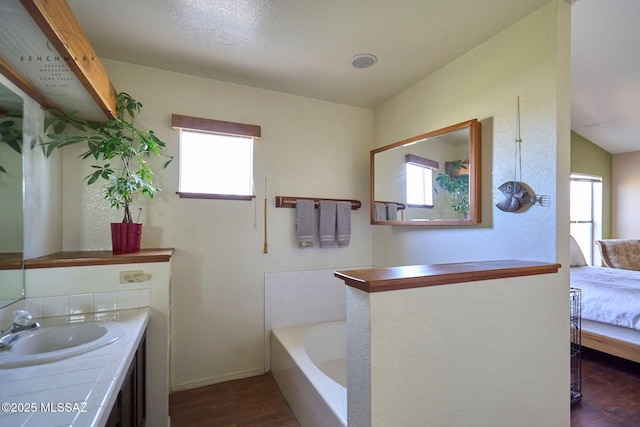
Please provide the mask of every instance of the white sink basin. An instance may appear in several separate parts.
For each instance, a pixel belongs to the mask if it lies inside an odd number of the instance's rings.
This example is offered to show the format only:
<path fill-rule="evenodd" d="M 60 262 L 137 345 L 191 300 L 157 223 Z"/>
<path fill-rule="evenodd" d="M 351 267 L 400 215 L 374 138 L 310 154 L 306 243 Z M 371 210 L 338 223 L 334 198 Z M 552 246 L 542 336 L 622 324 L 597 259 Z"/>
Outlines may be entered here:
<path fill-rule="evenodd" d="M 11 368 L 49 363 L 75 356 L 99 348 L 115 341 L 122 336 L 125 330 L 122 324 L 115 322 L 89 322 L 85 323 L 75 323 L 41 328 L 33 331 L 22 332 L 8 349 L 0 351 L 0 368 Z"/>

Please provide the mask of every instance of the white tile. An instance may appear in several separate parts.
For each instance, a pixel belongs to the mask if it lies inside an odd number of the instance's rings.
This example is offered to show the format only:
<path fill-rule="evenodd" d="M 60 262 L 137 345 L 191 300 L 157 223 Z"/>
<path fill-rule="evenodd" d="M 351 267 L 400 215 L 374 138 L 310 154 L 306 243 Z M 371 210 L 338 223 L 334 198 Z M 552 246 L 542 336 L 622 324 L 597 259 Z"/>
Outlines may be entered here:
<path fill-rule="evenodd" d="M 270 308 L 271 315 L 282 315 L 284 302 L 282 301 L 271 301 Z"/>
<path fill-rule="evenodd" d="M 90 394 L 87 399 L 87 410 L 105 405 L 105 399 L 111 389 L 114 388 L 114 383 L 111 379 L 106 381 L 101 381 L 95 384 Z"/>
<path fill-rule="evenodd" d="M 25 309 L 31 313 L 34 318 L 39 318 L 43 317 L 43 301 L 42 297 L 36 297 L 32 298 L 27 298 L 25 301 Z"/>
<path fill-rule="evenodd" d="M 295 326 L 295 318 L 293 313 L 289 314 L 285 314 L 283 317 L 283 324 L 282 326 L 286 327 L 291 326 Z"/>
<path fill-rule="evenodd" d="M 317 296 L 317 287 L 314 283 L 312 286 L 307 287 L 306 292 L 305 299 L 315 299 Z"/>
<path fill-rule="evenodd" d="M 288 301 L 283 301 L 283 307 L 282 311 L 283 315 L 291 314 L 295 312 L 295 302 L 294 300 L 290 300 Z"/>
<path fill-rule="evenodd" d="M 117 291 L 117 306 L 119 310 L 128 309 L 139 308 L 139 290 L 127 290 L 125 291 Z"/>
<path fill-rule="evenodd" d="M 285 289 L 283 288 L 282 300 L 286 302 L 287 301 L 293 301 L 294 299 L 294 288 L 292 287 L 289 289 Z"/>
<path fill-rule="evenodd" d="M 84 313 L 90 313 L 94 311 L 94 296 L 91 292 L 90 294 L 77 294 L 69 296 L 69 311 L 71 314 Z"/>
<path fill-rule="evenodd" d="M 57 401 L 53 402 L 46 402 L 41 403 L 50 409 L 38 408 L 38 409 L 29 420 L 26 426 L 28 427 L 35 426 L 71 426 L 78 415 L 78 411 L 64 411 L 64 406 L 59 410 L 57 406 L 58 402 L 63 405 L 67 401 Z"/>
<path fill-rule="evenodd" d="M 97 380 L 95 379 L 100 377 L 104 368 L 102 367 L 96 367 L 89 369 L 84 369 L 71 372 L 68 373 L 61 378 L 57 386 L 58 387 L 66 387 L 80 384 L 89 383 L 93 383 Z"/>
<path fill-rule="evenodd" d="M 294 316 L 294 325 L 300 325 L 305 323 L 306 317 L 306 313 L 304 312 L 300 312 L 302 313 L 295 313 Z"/>
<path fill-rule="evenodd" d="M 283 326 L 284 319 L 282 314 L 273 314 L 271 317 L 271 328 L 273 329 L 278 328 Z"/>
<path fill-rule="evenodd" d="M 34 392 L 46 391 L 56 386 L 63 377 L 63 374 L 57 374 L 48 376 L 29 378 L 7 385 L 3 384 L 3 388 L 7 386 L 11 387 L 11 395 L 22 395 L 36 393 Z"/>
<path fill-rule="evenodd" d="M 316 292 L 317 297 L 327 297 L 328 295 L 328 289 L 326 285 L 324 284 L 317 284 L 316 291 Z"/>
<path fill-rule="evenodd" d="M 306 291 L 304 286 L 301 282 L 294 290 L 294 300 L 304 300 L 306 296 Z"/>
<path fill-rule="evenodd" d="M 306 311 L 306 301 L 303 299 L 299 300 L 294 300 L 294 313 L 302 313 Z"/>
<path fill-rule="evenodd" d="M 305 323 L 314 323 L 318 322 L 318 315 L 317 311 L 313 310 L 315 311 L 308 311 L 304 314 L 306 315 Z"/>
<path fill-rule="evenodd" d="M 270 299 L 273 300 L 278 300 L 282 301 L 283 299 L 283 288 L 282 283 L 278 283 L 276 284 L 272 284 L 270 294 Z"/>
<path fill-rule="evenodd" d="M 7 426 L 28 426 L 27 422 L 28 422 L 29 418 L 34 414 L 30 413 L 5 413 L 0 410 L 0 425 Z"/>
<path fill-rule="evenodd" d="M 107 311 L 111 311 L 116 310 L 117 306 L 117 292 L 103 292 L 94 294 L 95 310 L 97 312 Z"/>
<path fill-rule="evenodd" d="M 65 315 L 69 315 L 69 296 L 65 295 L 66 296 L 61 296 L 43 297 L 43 317 L 48 317 Z"/>
<path fill-rule="evenodd" d="M 139 307 L 147 307 L 151 306 L 151 293 L 150 289 L 140 289 L 139 298 Z"/>

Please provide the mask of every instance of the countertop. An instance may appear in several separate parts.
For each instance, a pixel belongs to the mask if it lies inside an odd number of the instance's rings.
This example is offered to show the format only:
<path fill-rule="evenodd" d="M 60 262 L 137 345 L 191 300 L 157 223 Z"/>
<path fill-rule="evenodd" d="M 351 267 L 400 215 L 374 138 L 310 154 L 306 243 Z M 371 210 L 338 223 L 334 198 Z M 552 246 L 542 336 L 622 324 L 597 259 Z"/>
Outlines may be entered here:
<path fill-rule="evenodd" d="M 494 261 L 485 261 L 443 264 L 420 265 L 338 271 L 334 273 L 335 277 L 344 280 L 346 285 L 359 289 L 368 293 L 416 288 L 504 278 L 556 273 L 562 265 L 555 263 L 544 263 L 531 261 L 513 260 L 496 260 Z"/>
<path fill-rule="evenodd" d="M 149 308 L 136 309 L 54 317 L 39 319 L 43 326 L 48 326 L 73 322 L 98 321 L 116 321 L 125 325 L 126 331 L 117 341 L 92 351 L 53 363 L 10 369 L 0 369 L 0 425 L 9 427 L 18 426 L 34 427 L 49 426 L 72 426 L 77 427 L 105 425 L 126 374 L 126 369 L 131 362 L 149 319 Z"/>

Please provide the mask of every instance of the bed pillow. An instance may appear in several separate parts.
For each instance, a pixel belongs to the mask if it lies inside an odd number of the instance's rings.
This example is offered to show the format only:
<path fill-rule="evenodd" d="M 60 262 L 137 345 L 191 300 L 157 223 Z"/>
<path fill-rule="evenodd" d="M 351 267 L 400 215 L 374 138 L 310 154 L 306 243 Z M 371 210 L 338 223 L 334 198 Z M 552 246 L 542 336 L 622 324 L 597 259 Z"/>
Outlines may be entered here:
<path fill-rule="evenodd" d="M 570 265 L 571 267 L 582 266 L 587 266 L 586 261 L 584 256 L 580 248 L 574 238 L 570 234 L 570 244 L 571 258 Z"/>

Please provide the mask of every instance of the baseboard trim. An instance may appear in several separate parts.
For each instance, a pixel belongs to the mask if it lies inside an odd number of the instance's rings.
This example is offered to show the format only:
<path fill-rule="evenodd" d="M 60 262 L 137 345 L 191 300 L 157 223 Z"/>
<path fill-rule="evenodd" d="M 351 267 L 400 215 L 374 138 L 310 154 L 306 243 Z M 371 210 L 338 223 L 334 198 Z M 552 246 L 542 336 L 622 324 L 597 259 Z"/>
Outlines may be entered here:
<path fill-rule="evenodd" d="M 171 384 L 171 393 L 179 391 L 189 390 L 192 389 L 220 383 L 233 380 L 241 379 L 264 374 L 266 371 L 262 368 L 231 373 L 219 376 L 210 377 L 178 384 Z"/>

